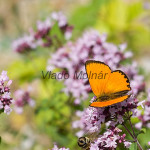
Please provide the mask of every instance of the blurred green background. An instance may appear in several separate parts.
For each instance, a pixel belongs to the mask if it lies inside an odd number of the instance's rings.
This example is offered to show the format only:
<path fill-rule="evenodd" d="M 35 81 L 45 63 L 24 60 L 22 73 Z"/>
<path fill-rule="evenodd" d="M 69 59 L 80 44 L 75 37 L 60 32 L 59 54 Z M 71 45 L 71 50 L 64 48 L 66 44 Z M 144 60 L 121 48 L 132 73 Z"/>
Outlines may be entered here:
<path fill-rule="evenodd" d="M 108 33 L 108 41 L 118 44 L 123 43 L 127 43 L 129 49 L 133 51 L 134 55 L 134 59 L 138 61 L 138 65 L 143 68 L 147 84 L 149 87 L 150 79 L 149 81 L 150 65 L 150 2 L 146 0 L 81 0 L 8 0 L 0 0 L 0 53 L 1 51 L 0 60 L 0 70 L 8 70 L 9 79 L 13 79 L 13 88 L 14 92 L 18 88 L 22 87 L 23 88 L 27 87 L 30 83 L 34 88 L 32 95 L 36 101 L 37 108 L 33 109 L 27 107 L 22 115 L 18 115 L 14 112 L 8 117 L 4 114 L 1 115 L 0 120 L 0 133 L 2 140 L 1 149 L 8 150 L 44 150 L 53 147 L 53 142 L 56 141 L 60 146 L 64 146 L 73 149 L 78 149 L 76 143 L 77 139 L 74 135 L 75 131 L 71 128 L 70 119 L 74 119 L 73 113 L 78 109 L 82 109 L 82 106 L 73 106 L 73 109 L 70 109 L 71 105 L 67 103 L 67 96 L 63 93 L 58 92 L 63 86 L 60 82 L 46 80 L 42 81 L 38 79 L 41 70 L 46 67 L 47 59 L 48 58 L 47 54 L 35 54 L 34 59 L 26 58 L 25 59 L 21 56 L 13 52 L 11 47 L 12 41 L 26 33 L 27 33 L 30 27 L 35 27 L 36 21 L 45 19 L 52 11 L 62 11 L 68 18 L 69 23 L 74 26 L 73 35 L 72 39 L 75 40 L 86 30 L 92 28 L 96 29 L 101 33 Z M 59 106 L 54 104 L 59 102 Z M 33 67 L 36 63 L 36 69 Z"/>

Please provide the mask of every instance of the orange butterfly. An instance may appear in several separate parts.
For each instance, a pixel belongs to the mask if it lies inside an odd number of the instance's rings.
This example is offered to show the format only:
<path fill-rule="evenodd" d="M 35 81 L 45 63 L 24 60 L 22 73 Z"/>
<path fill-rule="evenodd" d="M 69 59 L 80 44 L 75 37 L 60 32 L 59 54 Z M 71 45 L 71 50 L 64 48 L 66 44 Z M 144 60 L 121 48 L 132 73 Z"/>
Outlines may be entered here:
<path fill-rule="evenodd" d="M 126 74 L 120 70 L 111 71 L 110 67 L 104 63 L 99 61 L 89 60 L 87 60 L 85 65 L 87 74 L 88 76 L 89 82 L 93 92 L 97 98 L 94 101 L 90 106 L 97 107 L 104 107 L 117 103 L 121 102 L 125 100 L 131 96 L 127 94 L 131 89 L 130 85 L 129 80 Z"/>

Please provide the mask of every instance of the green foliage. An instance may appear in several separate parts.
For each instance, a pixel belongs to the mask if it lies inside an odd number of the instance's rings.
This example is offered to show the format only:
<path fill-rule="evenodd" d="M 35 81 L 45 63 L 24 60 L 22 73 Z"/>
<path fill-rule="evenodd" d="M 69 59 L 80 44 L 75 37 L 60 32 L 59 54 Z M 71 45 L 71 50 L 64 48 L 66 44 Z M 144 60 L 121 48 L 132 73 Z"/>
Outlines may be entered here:
<path fill-rule="evenodd" d="M 4 109 L 0 109 L 0 114 L 4 112 Z"/>
<path fill-rule="evenodd" d="M 37 59 L 32 59 L 32 61 L 21 61 L 19 60 L 13 63 L 9 69 L 10 74 L 10 78 L 15 79 L 16 79 L 22 83 L 25 82 L 30 82 L 36 78 L 39 78 L 41 75 L 41 71 L 44 67 L 45 69 L 46 63 L 44 58 L 35 58 Z"/>
<path fill-rule="evenodd" d="M 70 106 L 71 104 L 71 99 L 68 99 L 68 96 L 67 96 L 62 92 L 60 90 L 62 86 L 58 81 L 52 80 L 51 86 L 53 86 L 52 91 L 52 95 L 48 98 L 50 99 L 43 99 L 39 104 L 39 105 L 36 110 L 36 121 L 39 128 L 42 132 L 44 132 L 50 136 L 50 137 L 53 141 L 57 141 L 57 143 L 63 146 L 65 146 L 67 145 L 72 148 L 76 145 L 76 141 L 73 133 L 71 128 L 71 124 L 72 116 L 75 110 L 76 109 L 72 106 Z"/>
<path fill-rule="evenodd" d="M 110 0 L 91 0 L 93 1 L 89 1 L 91 2 L 86 4 L 82 6 L 81 6 L 75 10 L 71 16 L 71 17 L 69 22 L 74 25 L 75 31 L 73 33 L 75 37 L 80 34 L 87 28 L 93 26 L 96 22 L 98 15 L 99 10 L 103 4 L 108 2 Z"/>
<path fill-rule="evenodd" d="M 132 143 L 129 149 L 130 150 L 137 150 L 137 143 Z"/>
<path fill-rule="evenodd" d="M 138 135 L 138 139 L 140 143 L 144 150 L 147 149 L 148 143 L 150 140 L 150 129 L 147 128 L 145 133 L 144 134 L 140 134 Z"/>
<path fill-rule="evenodd" d="M 100 32 L 104 32 L 108 33 L 109 37 L 110 40 L 117 43 L 126 42 L 127 42 L 130 48 L 131 46 L 133 51 L 139 52 L 139 50 L 146 50 L 150 45 L 149 46 L 150 36 L 150 31 L 146 25 L 146 22 L 142 21 L 148 15 L 144 9 L 143 8 L 143 4 L 141 1 L 137 1 L 129 3 L 124 1 L 116 0 L 111 0 L 109 3 L 105 4 L 101 7 L 99 11 L 99 15 L 97 19 L 97 22 L 95 26 Z"/>
<path fill-rule="evenodd" d="M 63 34 L 63 31 L 61 31 L 58 25 L 58 23 L 54 23 L 56 24 L 54 25 L 52 31 L 51 29 L 49 35 L 50 33 L 50 37 L 52 37 L 52 42 L 54 46 L 58 46 L 55 48 L 61 47 L 65 42 L 66 41 Z"/>
<path fill-rule="evenodd" d="M 146 132 L 146 128 L 142 128 L 137 135 L 137 136 L 141 134 L 145 134 Z"/>

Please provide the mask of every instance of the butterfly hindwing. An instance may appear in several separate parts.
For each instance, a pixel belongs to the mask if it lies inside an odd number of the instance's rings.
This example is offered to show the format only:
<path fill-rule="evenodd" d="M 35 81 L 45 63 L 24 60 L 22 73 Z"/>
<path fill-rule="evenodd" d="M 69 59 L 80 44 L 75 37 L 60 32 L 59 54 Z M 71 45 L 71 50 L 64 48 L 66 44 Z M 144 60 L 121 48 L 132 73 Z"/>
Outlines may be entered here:
<path fill-rule="evenodd" d="M 112 105 L 116 103 L 122 102 L 123 101 L 129 98 L 130 96 L 131 95 L 127 95 L 114 99 L 110 100 L 101 102 L 95 102 L 91 103 L 90 107 L 91 106 L 94 107 L 104 107 Z"/>

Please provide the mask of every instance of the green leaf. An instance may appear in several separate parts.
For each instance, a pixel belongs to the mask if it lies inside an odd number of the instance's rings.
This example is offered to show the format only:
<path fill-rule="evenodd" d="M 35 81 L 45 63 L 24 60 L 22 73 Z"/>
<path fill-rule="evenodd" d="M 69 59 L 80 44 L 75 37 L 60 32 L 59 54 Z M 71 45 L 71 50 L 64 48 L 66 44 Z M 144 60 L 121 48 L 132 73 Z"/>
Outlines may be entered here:
<path fill-rule="evenodd" d="M 9 77 L 13 80 L 19 80 L 21 84 L 22 83 L 25 82 L 30 81 L 30 82 L 36 78 L 42 78 L 41 74 L 41 70 L 44 70 L 46 66 L 46 62 L 45 58 L 41 58 L 37 57 L 39 58 L 33 58 L 32 61 L 30 59 L 26 60 L 22 61 L 24 60 L 18 60 L 13 63 L 8 69 Z"/>
<path fill-rule="evenodd" d="M 105 3 L 109 2 L 109 0 L 93 0 L 95 1 L 91 1 L 91 2 L 86 4 L 81 7 L 81 6 L 73 12 L 72 16 L 71 17 L 69 22 L 74 25 L 75 29 L 73 32 L 74 32 L 74 35 L 79 35 L 81 31 L 85 30 L 85 28 L 93 26 L 96 22 L 99 15 L 99 11 L 101 6 Z"/>
<path fill-rule="evenodd" d="M 145 134 L 146 132 L 146 128 L 142 128 L 140 131 L 140 134 L 143 134 L 141 133 Z"/>
<path fill-rule="evenodd" d="M 137 143 L 132 143 L 129 149 L 130 150 L 137 150 Z"/>
<path fill-rule="evenodd" d="M 146 129 L 144 128 L 143 127 L 140 131 L 136 132 L 136 134 L 137 138 L 140 134 L 145 134 L 146 133 Z"/>
<path fill-rule="evenodd" d="M 4 109 L 1 109 L 0 112 L 0 114 L 4 112 Z"/>
<path fill-rule="evenodd" d="M 62 46 L 60 45 L 65 42 L 65 39 L 62 30 L 61 32 L 59 25 L 58 27 L 58 23 L 55 23 L 51 31 L 50 32 L 50 36 L 51 36 L 53 41 L 52 41 L 54 45 Z"/>

